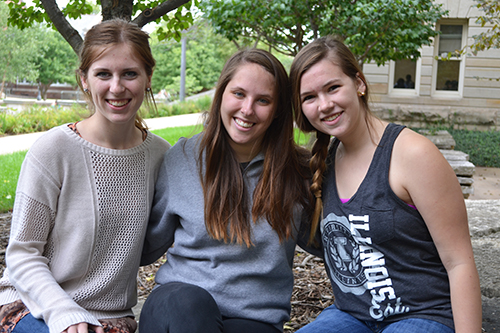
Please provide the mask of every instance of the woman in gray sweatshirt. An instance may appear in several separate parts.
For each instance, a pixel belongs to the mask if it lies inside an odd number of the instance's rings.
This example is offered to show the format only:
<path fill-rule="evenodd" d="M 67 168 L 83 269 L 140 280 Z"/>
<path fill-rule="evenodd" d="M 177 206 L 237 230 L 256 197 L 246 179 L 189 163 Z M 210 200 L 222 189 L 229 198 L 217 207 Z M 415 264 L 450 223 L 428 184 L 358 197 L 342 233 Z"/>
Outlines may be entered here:
<path fill-rule="evenodd" d="M 293 115 L 288 77 L 281 63 L 267 51 L 255 49 L 237 52 L 229 59 L 221 73 L 210 112 L 202 133 L 190 139 L 181 139 L 165 156 L 157 183 L 153 207 L 143 252 L 142 264 L 152 263 L 167 251 L 167 261 L 159 270 L 156 276 L 157 286 L 145 303 L 140 320 L 140 332 L 281 332 L 290 315 L 290 299 L 293 287 L 292 261 L 298 239 L 307 238 L 308 222 L 313 202 L 309 189 L 308 153 L 295 144 L 293 138 Z"/>

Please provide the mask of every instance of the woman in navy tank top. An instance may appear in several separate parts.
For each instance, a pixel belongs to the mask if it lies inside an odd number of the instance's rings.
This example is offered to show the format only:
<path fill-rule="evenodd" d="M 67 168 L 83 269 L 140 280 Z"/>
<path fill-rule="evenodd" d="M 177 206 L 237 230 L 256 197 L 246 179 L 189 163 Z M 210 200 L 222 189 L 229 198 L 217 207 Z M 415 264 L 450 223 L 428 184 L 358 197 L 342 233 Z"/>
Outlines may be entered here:
<path fill-rule="evenodd" d="M 317 332 L 481 332 L 481 301 L 479 281 L 470 240 L 466 209 L 459 183 L 451 167 L 436 146 L 426 138 L 400 125 L 390 124 L 379 119 L 370 112 L 368 84 L 353 53 L 342 43 L 329 37 L 322 37 L 303 48 L 293 61 L 290 74 L 297 125 L 303 131 L 316 133 L 317 137 L 312 153 L 311 168 L 314 175 L 311 188 L 317 199 L 313 229 L 321 233 L 325 262 L 335 297 L 335 304 L 323 311 L 315 321 L 301 329 L 300 333 Z"/>

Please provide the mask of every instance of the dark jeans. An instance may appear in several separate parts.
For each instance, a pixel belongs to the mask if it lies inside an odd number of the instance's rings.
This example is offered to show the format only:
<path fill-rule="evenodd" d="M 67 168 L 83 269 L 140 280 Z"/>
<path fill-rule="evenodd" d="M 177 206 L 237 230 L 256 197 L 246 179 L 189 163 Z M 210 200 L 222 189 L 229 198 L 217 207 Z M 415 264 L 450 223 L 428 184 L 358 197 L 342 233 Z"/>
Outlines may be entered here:
<path fill-rule="evenodd" d="M 240 318 L 226 318 L 222 316 L 218 307 L 212 296 L 204 289 L 194 285 L 178 282 L 171 282 L 155 288 L 147 299 L 141 311 L 139 323 L 139 333 L 146 333 L 257 333 L 278 333 L 282 332 L 273 325 L 253 320 Z"/>

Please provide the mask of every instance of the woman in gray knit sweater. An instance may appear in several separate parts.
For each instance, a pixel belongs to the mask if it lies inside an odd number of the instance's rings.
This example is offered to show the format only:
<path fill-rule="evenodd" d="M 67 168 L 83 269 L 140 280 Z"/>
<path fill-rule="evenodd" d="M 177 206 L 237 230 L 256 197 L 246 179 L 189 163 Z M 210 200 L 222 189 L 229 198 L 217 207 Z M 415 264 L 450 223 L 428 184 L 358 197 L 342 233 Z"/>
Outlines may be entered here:
<path fill-rule="evenodd" d="M 135 25 L 121 20 L 112 20 L 99 24 L 88 31 L 80 55 L 81 64 L 77 72 L 82 90 L 93 113 L 90 117 L 74 124 L 67 124 L 54 128 L 44 135 L 31 147 L 21 169 L 13 212 L 11 234 L 6 254 L 6 271 L 0 282 L 0 314 L 2 332 L 30 333 L 81 333 L 94 332 L 133 333 L 137 325 L 131 309 L 136 303 L 136 277 L 157 174 L 163 156 L 170 145 L 147 130 L 136 113 L 146 97 L 151 95 L 151 78 L 155 64 L 148 42 L 148 35 Z"/>

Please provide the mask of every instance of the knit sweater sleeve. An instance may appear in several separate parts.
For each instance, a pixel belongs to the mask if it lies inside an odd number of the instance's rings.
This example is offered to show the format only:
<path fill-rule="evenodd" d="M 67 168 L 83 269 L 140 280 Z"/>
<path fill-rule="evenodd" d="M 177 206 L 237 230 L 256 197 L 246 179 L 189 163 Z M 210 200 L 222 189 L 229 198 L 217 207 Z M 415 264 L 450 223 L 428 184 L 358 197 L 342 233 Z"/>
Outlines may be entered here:
<path fill-rule="evenodd" d="M 61 144 L 55 145 L 50 137 L 51 133 L 48 138 L 41 139 L 28 153 L 22 167 L 18 183 L 13 213 L 10 239 L 6 254 L 6 261 L 9 279 L 25 304 L 36 318 L 42 318 L 48 325 L 51 333 L 59 333 L 73 323 L 84 322 L 96 325 L 100 325 L 97 319 L 77 304 L 73 300 L 62 288 L 51 273 L 46 254 L 51 248 L 48 237 L 54 225 L 60 191 L 60 179 L 56 176 L 61 170 L 55 171 L 52 165 L 46 165 L 44 161 L 57 159 L 57 155 L 61 153 Z"/>

